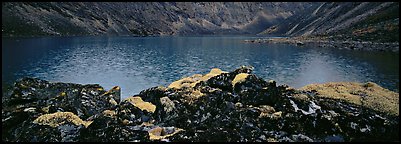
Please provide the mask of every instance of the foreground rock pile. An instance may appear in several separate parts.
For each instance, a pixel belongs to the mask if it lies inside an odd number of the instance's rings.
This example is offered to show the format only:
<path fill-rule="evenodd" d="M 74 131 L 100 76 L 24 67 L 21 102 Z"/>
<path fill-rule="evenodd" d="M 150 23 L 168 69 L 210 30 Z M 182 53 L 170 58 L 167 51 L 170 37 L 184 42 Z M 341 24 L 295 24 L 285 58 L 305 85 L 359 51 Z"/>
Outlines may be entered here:
<path fill-rule="evenodd" d="M 3 90 L 2 107 L 2 141 L 30 141 L 134 141 L 219 141 L 264 142 L 278 141 L 282 142 L 303 141 L 399 141 L 399 94 L 386 90 L 373 83 L 330 83 L 322 85 L 309 85 L 299 89 L 294 89 L 284 85 L 277 86 L 273 80 L 267 82 L 252 73 L 252 67 L 242 67 L 231 72 L 225 72 L 218 69 L 212 69 L 210 73 L 203 75 L 197 74 L 174 82 L 167 87 L 154 87 L 143 91 L 120 102 L 120 87 L 115 87 L 106 92 L 100 85 L 83 85 L 67 83 L 51 83 L 47 81 L 31 78 L 25 78 L 16 82 L 10 90 Z"/>

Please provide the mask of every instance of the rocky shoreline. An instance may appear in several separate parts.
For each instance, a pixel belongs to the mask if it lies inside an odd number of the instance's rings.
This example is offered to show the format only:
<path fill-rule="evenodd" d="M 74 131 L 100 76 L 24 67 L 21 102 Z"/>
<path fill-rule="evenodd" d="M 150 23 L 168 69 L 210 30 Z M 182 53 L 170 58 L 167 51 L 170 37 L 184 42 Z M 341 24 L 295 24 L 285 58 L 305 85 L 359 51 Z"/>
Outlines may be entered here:
<path fill-rule="evenodd" d="M 270 38 L 262 39 L 248 40 L 244 40 L 245 43 L 264 43 L 285 44 L 291 44 L 299 46 L 310 45 L 321 47 L 335 48 L 342 49 L 356 50 L 375 51 L 382 51 L 399 52 L 399 44 L 398 42 L 390 43 L 389 42 L 385 43 L 365 41 L 357 41 L 339 40 L 320 38 L 316 38 L 294 37 L 286 37 L 284 38 Z"/>
<path fill-rule="evenodd" d="M 3 90 L 2 105 L 2 141 L 23 142 L 72 142 L 99 141 L 104 142 L 127 141 L 137 142 L 158 141 L 181 141 L 190 142 L 207 141 L 274 142 L 333 142 L 356 141 L 399 141 L 399 94 L 385 89 L 374 83 L 360 83 L 344 82 L 320 84 L 312 84 L 299 89 L 295 89 L 285 85 L 277 85 L 274 80 L 266 81 L 251 73 L 254 68 L 243 66 L 231 72 L 226 72 L 216 68 L 204 75 L 198 74 L 175 81 L 167 87 L 160 86 L 147 89 L 120 102 L 120 88 L 117 86 L 106 92 L 100 85 L 94 84 L 83 85 L 68 83 L 56 83 L 34 78 L 26 78 L 16 81 L 13 87 Z"/>

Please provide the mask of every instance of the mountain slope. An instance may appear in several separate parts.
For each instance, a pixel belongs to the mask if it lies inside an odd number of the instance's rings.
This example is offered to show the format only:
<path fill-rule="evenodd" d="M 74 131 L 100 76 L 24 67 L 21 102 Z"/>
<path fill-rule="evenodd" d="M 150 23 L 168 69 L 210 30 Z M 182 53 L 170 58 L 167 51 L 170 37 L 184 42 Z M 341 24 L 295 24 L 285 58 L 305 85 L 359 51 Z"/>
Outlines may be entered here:
<path fill-rule="evenodd" d="M 203 2 L 120 2 L 97 2 L 93 3 L 83 2 L 31 2 L 19 3 L 7 2 L 2 4 L 2 36 L 56 35 L 162 35 L 166 35 L 207 34 L 256 34 L 271 26 L 276 24 L 289 17 L 304 10 L 316 7 L 317 3 L 280 3 L 265 2 L 261 3 L 229 2 L 215 2 L 211 3 Z"/>
<path fill-rule="evenodd" d="M 323 3 L 315 9 L 309 9 L 303 13 L 295 15 L 277 24 L 272 26 L 260 33 L 260 35 L 272 35 L 295 36 L 330 36 L 335 37 L 338 39 L 366 40 L 370 41 L 393 42 L 398 41 L 399 37 L 398 29 L 399 21 L 399 3 L 391 2 L 386 2 L 382 3 L 376 2 L 332 2 L 330 3 Z"/>

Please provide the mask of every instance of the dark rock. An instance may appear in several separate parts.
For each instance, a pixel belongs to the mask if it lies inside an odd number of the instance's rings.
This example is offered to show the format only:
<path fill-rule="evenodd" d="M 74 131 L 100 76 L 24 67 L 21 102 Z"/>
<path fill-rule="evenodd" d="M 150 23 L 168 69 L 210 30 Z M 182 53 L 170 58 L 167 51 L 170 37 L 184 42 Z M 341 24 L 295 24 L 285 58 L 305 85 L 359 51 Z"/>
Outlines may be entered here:
<path fill-rule="evenodd" d="M 119 87 L 114 87 L 109 91 L 105 91 L 98 85 L 83 85 L 64 83 L 53 83 L 37 79 L 26 78 L 16 82 L 10 92 L 3 92 L 2 127 L 3 132 L 2 140 L 19 142 L 32 141 L 44 142 L 97 141 L 101 142 L 124 141 L 140 142 L 145 141 L 182 141 L 186 142 L 205 141 L 275 142 L 321 142 L 370 141 L 399 141 L 399 118 L 398 113 L 391 113 L 372 108 L 349 101 L 322 96 L 320 89 L 315 90 L 293 89 L 285 85 L 278 85 L 272 80 L 267 82 L 252 73 L 253 68 L 244 66 L 231 72 L 222 72 L 218 70 L 213 70 L 205 76 L 197 76 L 202 81 L 194 81 L 185 87 L 177 83 L 171 87 L 154 87 L 143 91 L 118 103 L 120 96 Z M 361 85 L 364 89 L 377 89 L 376 85 L 372 83 Z M 366 99 L 371 95 L 365 93 L 362 97 Z"/>

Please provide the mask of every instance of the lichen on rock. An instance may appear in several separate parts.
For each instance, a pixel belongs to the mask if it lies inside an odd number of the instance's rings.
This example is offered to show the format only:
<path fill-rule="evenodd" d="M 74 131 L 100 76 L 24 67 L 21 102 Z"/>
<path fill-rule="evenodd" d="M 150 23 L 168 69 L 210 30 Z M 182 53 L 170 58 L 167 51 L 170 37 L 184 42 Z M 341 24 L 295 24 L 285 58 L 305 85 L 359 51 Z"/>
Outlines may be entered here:
<path fill-rule="evenodd" d="M 385 112 L 394 115 L 399 115 L 399 94 L 383 88 L 376 84 L 371 82 L 364 83 L 348 82 L 330 82 L 323 84 L 310 84 L 299 89 L 302 90 L 311 91 L 313 90 L 317 92 L 318 97 L 334 99 L 338 99 L 347 101 L 347 102 L 359 105 L 379 111 Z"/>
<path fill-rule="evenodd" d="M 246 73 L 239 73 L 241 74 L 236 75 L 233 81 L 232 82 L 233 88 L 237 82 L 238 83 L 245 81 L 245 79 L 250 75 Z"/>
<path fill-rule="evenodd" d="M 55 112 L 57 113 L 50 114 L 46 114 L 42 115 L 32 122 L 41 125 L 48 125 L 52 127 L 57 127 L 64 124 L 64 123 L 68 122 L 72 123 L 76 125 L 83 125 L 86 127 L 87 127 L 93 122 L 91 121 L 84 121 L 81 119 L 76 115 L 71 112 Z"/>
<path fill-rule="evenodd" d="M 190 87 L 191 88 L 193 87 L 200 82 L 205 81 L 206 81 L 212 77 L 219 75 L 223 73 L 228 73 L 217 68 L 213 68 L 209 73 L 202 76 L 201 74 L 195 74 L 189 77 L 186 77 L 176 81 L 172 83 L 168 86 L 168 88 L 179 89 L 186 87 Z"/>
<path fill-rule="evenodd" d="M 119 86 L 106 91 L 98 85 L 84 85 L 65 83 L 53 83 L 37 79 L 28 78 L 17 81 L 11 91 L 3 93 L 3 106 L 2 113 L 3 141 L 15 141 L 64 142 L 68 141 L 81 142 L 113 142 L 117 141 L 134 142 L 163 141 L 200 142 L 204 141 L 245 142 L 257 142 L 276 141 L 280 142 L 373 141 L 399 141 L 399 94 L 385 89 L 372 82 L 362 83 L 341 82 L 309 85 L 297 90 L 286 85 L 277 85 L 274 80 L 266 81 L 256 75 L 252 74 L 253 66 L 243 66 L 230 72 L 224 72 L 218 69 L 212 69 L 208 75 L 197 75 L 174 82 L 167 88 L 160 86 L 150 88 L 142 91 L 137 95 L 128 98 L 119 103 L 115 101 L 115 97 L 120 97 Z"/>
<path fill-rule="evenodd" d="M 172 136 L 177 133 L 181 131 L 183 131 L 183 129 L 171 127 L 156 127 L 148 131 L 150 139 L 151 140 L 159 140 Z M 166 130 L 166 129 L 170 129 L 171 130 Z"/>
<path fill-rule="evenodd" d="M 116 114 L 117 113 L 113 110 L 106 110 L 101 113 L 105 116 L 114 117 Z"/>
<path fill-rule="evenodd" d="M 192 87 L 192 84 L 197 82 L 202 76 L 200 74 L 196 74 L 194 75 L 189 77 L 183 78 L 172 83 L 168 86 L 168 88 L 179 89 L 181 89 L 185 87 Z"/>
<path fill-rule="evenodd" d="M 149 102 L 144 102 L 141 97 L 136 96 L 134 97 L 130 97 L 124 100 L 128 102 L 129 102 L 136 107 L 137 107 L 142 110 L 145 110 L 149 112 L 154 113 L 156 109 L 156 106 Z"/>

